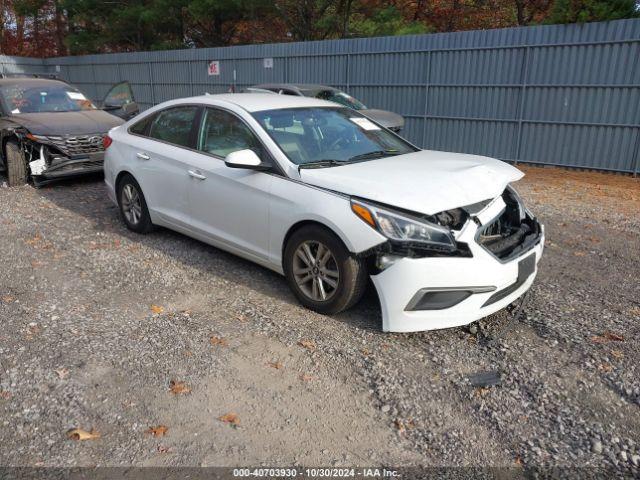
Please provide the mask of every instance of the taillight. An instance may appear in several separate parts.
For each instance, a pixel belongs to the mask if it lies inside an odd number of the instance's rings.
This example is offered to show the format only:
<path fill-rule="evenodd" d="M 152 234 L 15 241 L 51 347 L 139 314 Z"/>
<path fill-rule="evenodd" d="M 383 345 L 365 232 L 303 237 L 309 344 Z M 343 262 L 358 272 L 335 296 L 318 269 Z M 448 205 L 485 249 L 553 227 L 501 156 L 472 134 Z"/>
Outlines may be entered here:
<path fill-rule="evenodd" d="M 103 145 L 104 149 L 106 149 L 113 143 L 113 139 L 107 135 L 106 134 L 103 138 Z"/>

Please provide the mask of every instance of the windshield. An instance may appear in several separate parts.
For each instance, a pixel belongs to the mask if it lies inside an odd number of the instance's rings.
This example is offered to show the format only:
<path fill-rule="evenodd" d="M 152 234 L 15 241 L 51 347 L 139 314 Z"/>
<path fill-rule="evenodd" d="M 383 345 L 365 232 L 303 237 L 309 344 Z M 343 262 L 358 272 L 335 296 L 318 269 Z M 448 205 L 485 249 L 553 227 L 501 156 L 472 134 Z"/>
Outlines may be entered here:
<path fill-rule="evenodd" d="M 374 123 L 362 115 L 347 108 L 321 108 L 298 108 L 271 110 L 256 112 L 252 114 L 292 162 L 301 166 L 315 164 L 319 166 L 368 160 L 413 152 L 418 150 L 399 137 Z"/>
<path fill-rule="evenodd" d="M 61 84 L 51 83 L 44 83 L 39 85 L 19 84 L 7 85 L 0 87 L 0 94 L 4 103 L 11 114 L 57 112 L 65 112 L 97 109 L 82 93 L 70 86 Z"/>
<path fill-rule="evenodd" d="M 367 108 L 363 103 L 347 94 L 338 90 L 322 90 L 316 93 L 315 98 L 334 102 L 356 110 L 362 110 Z"/>

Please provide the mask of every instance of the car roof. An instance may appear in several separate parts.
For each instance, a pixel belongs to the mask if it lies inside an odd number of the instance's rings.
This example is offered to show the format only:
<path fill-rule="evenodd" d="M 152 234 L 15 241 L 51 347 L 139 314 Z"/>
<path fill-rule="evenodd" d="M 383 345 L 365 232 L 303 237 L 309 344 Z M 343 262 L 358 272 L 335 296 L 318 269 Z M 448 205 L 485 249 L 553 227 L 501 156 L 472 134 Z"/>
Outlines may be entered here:
<path fill-rule="evenodd" d="M 198 96 L 178 100 L 170 103 L 176 104 L 187 103 L 198 103 L 215 105 L 219 102 L 227 103 L 235 105 L 249 112 L 254 112 L 268 110 L 292 108 L 327 107 L 338 107 L 335 103 L 313 98 L 307 97 L 284 95 L 276 95 L 265 93 L 230 93 L 226 94 L 219 94 Z"/>
<path fill-rule="evenodd" d="M 33 86 L 33 87 L 38 86 L 57 84 L 60 85 L 69 86 L 69 84 L 65 82 L 60 80 L 40 78 L 28 77 L 21 77 L 18 76 L 14 77 L 10 77 L 0 78 L 0 86 L 11 85 L 20 84 L 18 85 Z"/>
<path fill-rule="evenodd" d="M 335 87 L 318 84 L 291 83 L 273 83 L 271 84 L 265 84 L 255 85 L 255 87 L 260 88 L 295 88 L 302 91 L 307 91 L 330 90 L 337 90 Z"/>

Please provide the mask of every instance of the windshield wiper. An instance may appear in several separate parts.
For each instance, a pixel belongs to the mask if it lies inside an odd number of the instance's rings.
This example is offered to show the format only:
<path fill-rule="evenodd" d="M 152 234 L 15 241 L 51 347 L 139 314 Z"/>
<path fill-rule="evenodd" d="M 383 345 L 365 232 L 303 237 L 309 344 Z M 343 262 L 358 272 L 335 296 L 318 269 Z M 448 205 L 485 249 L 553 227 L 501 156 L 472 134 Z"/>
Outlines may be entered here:
<path fill-rule="evenodd" d="M 349 157 L 349 162 L 354 161 L 370 159 L 379 158 L 386 156 L 398 155 L 399 154 L 398 150 L 375 150 L 377 151 L 372 151 L 361 154 L 356 155 L 350 158 Z"/>
<path fill-rule="evenodd" d="M 335 166 L 344 164 L 345 162 L 332 159 L 326 159 L 324 160 L 320 160 L 299 164 L 298 167 L 299 170 L 303 168 L 322 168 Z"/>

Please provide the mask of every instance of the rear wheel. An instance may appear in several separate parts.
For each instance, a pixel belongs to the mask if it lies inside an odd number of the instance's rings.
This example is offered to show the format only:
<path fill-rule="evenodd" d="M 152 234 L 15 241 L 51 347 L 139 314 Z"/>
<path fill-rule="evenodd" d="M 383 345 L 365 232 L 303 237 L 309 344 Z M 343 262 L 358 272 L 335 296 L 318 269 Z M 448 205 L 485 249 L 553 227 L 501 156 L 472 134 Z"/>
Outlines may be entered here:
<path fill-rule="evenodd" d="M 8 182 L 9 186 L 19 186 L 27 183 L 27 166 L 23 151 L 17 141 L 13 140 L 9 140 L 6 144 L 5 149 L 5 153 Z"/>
<path fill-rule="evenodd" d="M 117 195 L 120 212 L 122 218 L 128 228 L 133 231 L 139 233 L 147 233 L 153 230 L 153 225 L 148 210 L 145 198 L 138 183 L 132 176 L 127 174 L 118 182 Z"/>
<path fill-rule="evenodd" d="M 286 246 L 284 254 L 284 271 L 290 287 L 300 302 L 307 308 L 325 314 L 334 314 L 349 308 L 359 301 L 365 291 L 367 278 L 365 266 L 362 261 L 350 253 L 339 238 L 327 229 L 316 225 L 309 225 L 301 228 L 293 233 Z"/>

